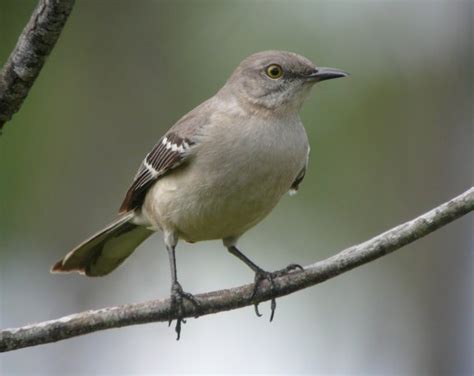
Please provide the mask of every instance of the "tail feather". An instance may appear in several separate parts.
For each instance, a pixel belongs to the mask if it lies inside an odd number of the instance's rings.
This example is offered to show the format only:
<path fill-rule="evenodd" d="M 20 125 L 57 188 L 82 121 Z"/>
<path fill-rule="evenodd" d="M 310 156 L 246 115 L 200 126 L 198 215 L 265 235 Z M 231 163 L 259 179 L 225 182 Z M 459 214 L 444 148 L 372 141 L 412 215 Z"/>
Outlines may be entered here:
<path fill-rule="evenodd" d="M 131 223 L 133 216 L 133 211 L 121 216 L 102 230 L 76 247 L 63 258 L 54 264 L 50 271 L 53 273 L 76 272 L 90 276 L 102 276 L 108 274 L 120 265 L 136 248 L 140 244 L 154 232 L 142 226 Z"/>

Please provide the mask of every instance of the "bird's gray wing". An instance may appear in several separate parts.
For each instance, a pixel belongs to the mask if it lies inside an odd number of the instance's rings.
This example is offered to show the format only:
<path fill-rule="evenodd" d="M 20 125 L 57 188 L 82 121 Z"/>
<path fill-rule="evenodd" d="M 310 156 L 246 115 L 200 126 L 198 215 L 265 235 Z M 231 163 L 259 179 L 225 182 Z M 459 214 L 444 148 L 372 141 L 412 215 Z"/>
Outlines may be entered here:
<path fill-rule="evenodd" d="M 289 191 L 290 195 L 293 195 L 297 193 L 299 189 L 299 187 L 303 180 L 305 176 L 309 160 L 309 157 L 310 149 L 308 146 L 307 156 L 305 164 L 293 182 L 291 186 Z"/>
<path fill-rule="evenodd" d="M 205 127 L 209 123 L 213 110 L 213 99 L 211 98 L 198 106 L 184 116 L 170 128 L 168 132 L 157 143 L 143 161 L 130 187 L 120 208 L 120 212 L 127 212 L 140 207 L 143 203 L 146 194 L 153 184 L 159 179 L 170 172 L 174 169 L 184 165 L 189 160 L 193 147 L 197 144 L 201 128 Z"/>
<path fill-rule="evenodd" d="M 191 148 L 194 143 L 189 138 L 180 136 L 171 130 L 166 135 L 162 137 L 149 153 L 145 157 L 130 187 L 120 208 L 120 212 L 127 212 L 135 209 L 141 206 L 148 190 L 158 179 L 166 174 L 173 169 L 183 164 L 188 156 Z"/>
<path fill-rule="evenodd" d="M 306 165 L 300 172 L 297 177 L 292 184 L 290 188 L 290 195 L 292 195 L 297 193 L 299 189 L 299 186 L 303 180 L 305 176 L 306 170 Z"/>

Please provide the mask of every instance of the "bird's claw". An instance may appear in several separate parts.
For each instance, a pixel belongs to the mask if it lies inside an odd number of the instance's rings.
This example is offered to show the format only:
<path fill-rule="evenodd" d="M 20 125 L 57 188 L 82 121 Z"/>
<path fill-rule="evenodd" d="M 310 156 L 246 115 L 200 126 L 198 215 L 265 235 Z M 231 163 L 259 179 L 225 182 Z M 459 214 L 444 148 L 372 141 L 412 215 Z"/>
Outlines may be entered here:
<path fill-rule="evenodd" d="M 171 303 L 172 307 L 176 309 L 178 313 L 176 321 L 175 331 L 177 335 L 176 341 L 180 339 L 181 329 L 182 324 L 186 324 L 186 320 L 184 318 L 184 311 L 183 300 L 185 299 L 191 302 L 195 307 L 199 308 L 201 304 L 198 299 L 191 294 L 187 292 L 183 291 L 181 286 L 178 282 L 174 282 L 172 286 L 171 293 Z M 172 320 L 170 320 L 168 324 L 171 325 Z"/>
<path fill-rule="evenodd" d="M 299 270 L 303 271 L 304 269 L 301 265 L 297 264 L 289 264 L 286 268 L 273 272 L 268 272 L 261 269 L 258 270 L 255 275 L 254 286 L 250 299 L 253 300 L 257 294 L 260 284 L 263 280 L 267 280 L 269 282 L 272 293 L 275 287 L 274 279 L 285 275 L 295 270 Z M 271 300 L 271 309 L 270 322 L 274 321 L 273 320 L 276 308 L 276 299 L 274 296 Z M 262 315 L 259 311 L 258 307 L 259 303 L 258 302 L 254 304 L 255 312 L 258 317 L 261 317 Z"/>

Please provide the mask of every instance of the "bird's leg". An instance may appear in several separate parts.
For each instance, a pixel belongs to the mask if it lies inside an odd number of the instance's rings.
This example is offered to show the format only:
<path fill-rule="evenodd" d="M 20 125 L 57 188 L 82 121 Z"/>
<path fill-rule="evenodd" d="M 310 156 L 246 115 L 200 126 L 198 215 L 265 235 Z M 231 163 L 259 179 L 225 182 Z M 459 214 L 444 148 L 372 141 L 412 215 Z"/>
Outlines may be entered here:
<path fill-rule="evenodd" d="M 194 305 L 198 307 L 200 304 L 198 300 L 191 294 L 184 291 L 178 281 L 177 277 L 176 258 L 175 253 L 176 241 L 170 244 L 167 242 L 166 246 L 168 253 L 170 265 L 172 283 L 171 288 L 171 300 L 172 306 L 177 308 L 178 316 L 176 322 L 175 330 L 177 334 L 177 340 L 181 339 L 180 338 L 181 330 L 181 324 L 185 324 L 183 303 L 183 299 L 187 299 Z M 168 324 L 171 325 L 171 319 Z"/>
<path fill-rule="evenodd" d="M 264 279 L 269 281 L 271 290 L 274 290 L 275 287 L 274 282 L 274 278 L 282 276 L 292 271 L 297 269 L 304 270 L 300 265 L 296 264 L 289 264 L 286 268 L 273 272 L 268 272 L 262 269 L 258 266 L 241 252 L 235 245 L 228 245 L 227 248 L 229 252 L 238 258 L 246 264 L 250 268 L 255 272 L 255 279 L 254 288 L 250 299 L 254 298 L 258 290 L 260 284 Z M 271 310 L 270 321 L 273 320 L 276 307 L 276 299 L 273 297 L 271 300 Z M 258 303 L 255 303 L 255 311 L 257 316 L 261 316 L 258 309 Z"/>

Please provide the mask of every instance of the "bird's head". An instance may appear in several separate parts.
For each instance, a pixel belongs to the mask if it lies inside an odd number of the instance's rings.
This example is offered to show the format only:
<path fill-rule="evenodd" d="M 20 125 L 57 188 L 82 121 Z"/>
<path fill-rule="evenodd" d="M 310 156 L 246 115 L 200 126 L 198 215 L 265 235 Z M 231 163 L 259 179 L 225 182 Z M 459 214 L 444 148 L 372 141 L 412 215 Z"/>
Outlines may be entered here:
<path fill-rule="evenodd" d="M 308 59 L 295 53 L 283 51 L 264 51 L 252 55 L 243 60 L 233 73 L 222 90 L 222 94 L 232 95 L 249 104 L 269 111 L 285 111 L 298 110 L 308 95 L 311 88 L 315 83 L 330 79 L 349 76 L 339 69 L 318 67 Z"/>

